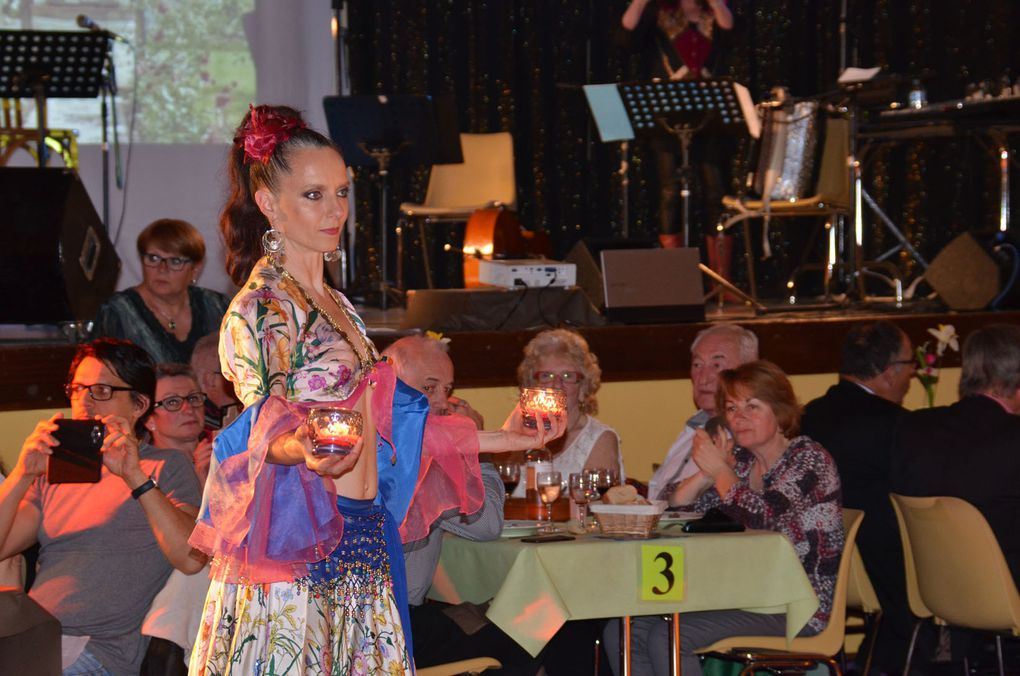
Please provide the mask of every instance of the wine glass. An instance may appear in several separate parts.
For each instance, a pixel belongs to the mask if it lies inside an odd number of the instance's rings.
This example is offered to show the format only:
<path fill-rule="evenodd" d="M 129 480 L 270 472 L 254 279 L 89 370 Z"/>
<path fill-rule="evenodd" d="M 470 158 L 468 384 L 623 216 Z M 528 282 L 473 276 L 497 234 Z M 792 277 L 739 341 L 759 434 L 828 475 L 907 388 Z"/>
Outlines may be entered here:
<path fill-rule="evenodd" d="M 569 492 L 570 496 L 579 507 L 579 518 L 581 526 L 587 529 L 588 512 L 587 507 L 588 503 L 598 494 L 591 475 L 587 473 L 582 472 L 569 474 Z"/>
<path fill-rule="evenodd" d="M 536 483 L 541 501 L 545 506 L 545 518 L 542 520 L 546 522 L 544 530 L 546 532 L 553 530 L 552 505 L 559 497 L 562 489 L 561 483 L 562 479 L 560 471 L 543 471 L 536 474 Z"/>
<path fill-rule="evenodd" d="M 495 466 L 505 487 L 507 499 L 509 498 L 520 482 L 521 474 L 521 464 L 514 462 L 498 462 Z"/>
<path fill-rule="evenodd" d="M 586 469 L 586 472 L 591 478 L 600 498 L 604 496 L 608 489 L 613 486 L 618 478 L 618 471 L 607 468 Z"/>

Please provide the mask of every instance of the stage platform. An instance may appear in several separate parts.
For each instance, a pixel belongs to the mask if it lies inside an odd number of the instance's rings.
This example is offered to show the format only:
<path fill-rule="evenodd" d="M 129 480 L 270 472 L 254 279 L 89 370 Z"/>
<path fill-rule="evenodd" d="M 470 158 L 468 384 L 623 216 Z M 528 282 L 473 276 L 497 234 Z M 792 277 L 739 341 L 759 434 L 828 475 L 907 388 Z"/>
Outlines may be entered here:
<path fill-rule="evenodd" d="M 753 330 L 759 337 L 762 356 L 774 361 L 790 375 L 837 372 L 840 343 L 849 325 L 862 320 L 887 319 L 899 325 L 917 345 L 930 338 L 926 329 L 950 322 L 963 337 L 975 329 L 991 323 L 1020 323 L 1020 311 L 980 312 L 961 313 L 933 311 L 930 306 L 917 305 L 898 309 L 890 305 L 808 310 L 788 310 L 749 317 L 739 312 L 716 313 L 709 307 L 709 322 L 665 325 L 612 325 L 576 328 L 586 338 L 600 361 L 605 382 L 660 380 L 689 377 L 689 350 L 696 333 L 713 321 L 737 321 Z M 21 340 L 0 341 L 0 368 L 5 380 L 0 392 L 0 411 L 66 407 L 63 387 L 74 346 L 68 343 Z M 459 332 L 447 334 L 451 339 L 451 355 L 457 368 L 457 384 L 461 387 L 489 387 L 513 385 L 524 345 L 543 327 L 528 330 Z M 405 312 L 401 308 L 384 311 L 368 307 L 362 312 L 374 341 L 382 349 L 398 337 L 410 332 L 401 328 Z M 943 366 L 959 366 L 959 354 L 948 352 Z"/>

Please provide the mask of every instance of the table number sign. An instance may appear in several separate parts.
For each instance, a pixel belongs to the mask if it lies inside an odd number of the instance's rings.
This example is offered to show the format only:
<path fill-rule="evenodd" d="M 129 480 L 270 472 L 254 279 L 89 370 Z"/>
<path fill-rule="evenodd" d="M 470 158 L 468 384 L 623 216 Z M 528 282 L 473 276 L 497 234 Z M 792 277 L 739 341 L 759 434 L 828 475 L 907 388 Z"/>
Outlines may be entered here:
<path fill-rule="evenodd" d="M 684 550 L 683 546 L 641 545 L 641 572 L 639 584 L 639 593 L 641 601 L 668 601 L 677 602 L 682 600 L 684 595 Z"/>

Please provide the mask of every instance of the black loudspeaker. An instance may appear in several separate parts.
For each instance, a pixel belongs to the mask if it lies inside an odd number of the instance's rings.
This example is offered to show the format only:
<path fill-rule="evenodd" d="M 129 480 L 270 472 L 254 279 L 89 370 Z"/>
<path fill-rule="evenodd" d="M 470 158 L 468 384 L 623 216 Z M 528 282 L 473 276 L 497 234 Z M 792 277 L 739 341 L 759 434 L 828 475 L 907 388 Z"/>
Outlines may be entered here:
<path fill-rule="evenodd" d="M 576 285 L 582 289 L 592 304 L 601 311 L 605 306 L 604 282 L 601 267 L 601 251 L 606 250 L 631 249 L 644 249 L 657 247 L 657 240 L 647 239 L 589 238 L 580 239 L 570 250 L 564 260 L 569 263 L 574 263 L 576 267 Z"/>
<path fill-rule="evenodd" d="M 933 259 L 924 275 L 927 282 L 951 310 L 978 310 L 987 307 L 1000 291 L 1000 271 L 997 263 L 970 233 L 964 233 L 953 240 Z"/>
<path fill-rule="evenodd" d="M 0 323 L 39 324 L 92 319 L 101 303 L 114 291 L 120 268 L 120 261 L 77 173 L 68 169 L 0 168 L 0 287 L 4 300 L 0 305 Z"/>

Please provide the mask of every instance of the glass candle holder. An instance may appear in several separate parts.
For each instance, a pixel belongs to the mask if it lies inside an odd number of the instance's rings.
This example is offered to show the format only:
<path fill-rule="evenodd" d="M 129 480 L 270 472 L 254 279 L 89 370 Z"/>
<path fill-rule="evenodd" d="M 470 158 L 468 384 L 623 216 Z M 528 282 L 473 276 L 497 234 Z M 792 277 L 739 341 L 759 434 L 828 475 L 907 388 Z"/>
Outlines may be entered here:
<path fill-rule="evenodd" d="M 363 420 L 360 413 L 348 409 L 329 407 L 318 407 L 310 410 L 307 419 L 307 425 L 309 436 L 312 441 L 315 454 L 320 455 L 326 454 L 347 455 L 362 437 Z"/>
<path fill-rule="evenodd" d="M 564 413 L 566 408 L 566 392 L 560 389 L 550 388 L 526 387 L 521 389 L 520 400 L 520 406 L 523 418 L 523 426 L 532 429 L 537 429 L 537 423 L 538 417 L 546 417 Z M 543 421 L 545 429 L 550 429 L 552 424 L 545 418 Z"/>

